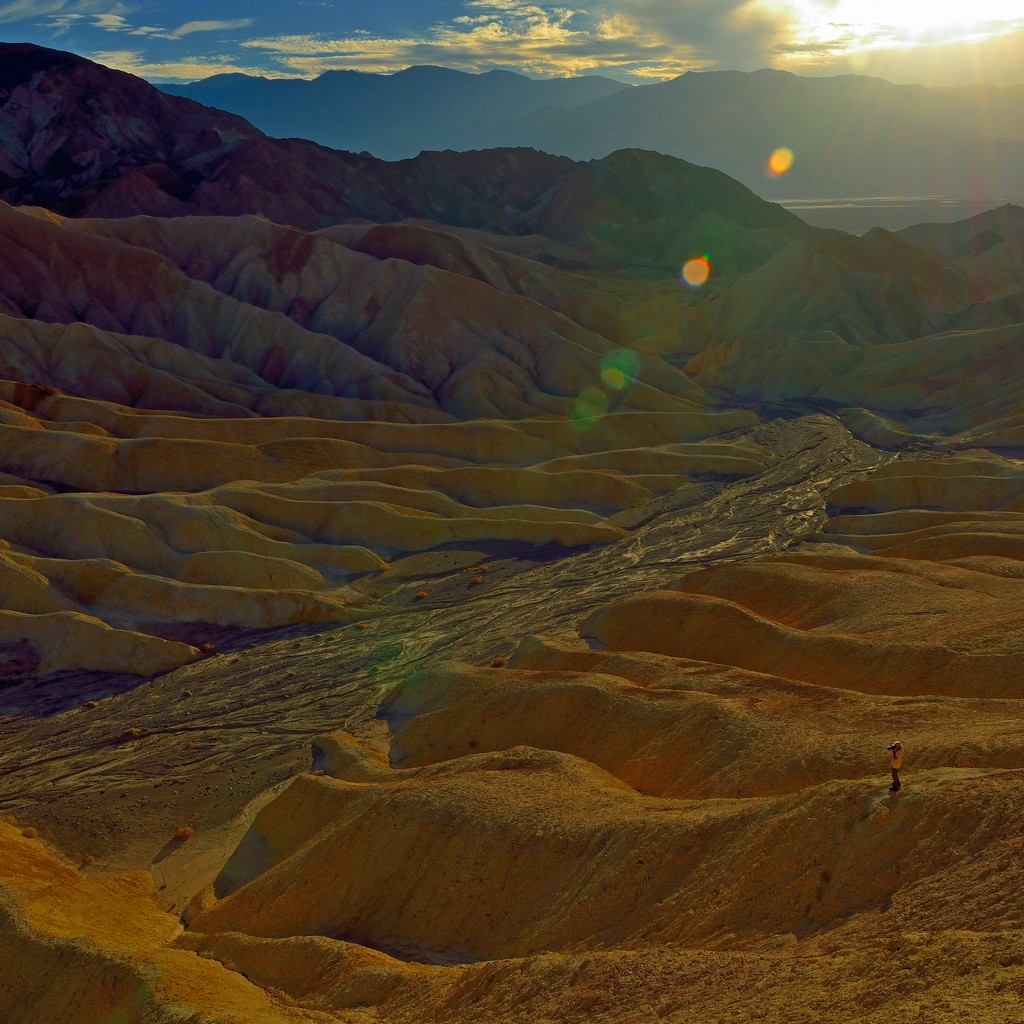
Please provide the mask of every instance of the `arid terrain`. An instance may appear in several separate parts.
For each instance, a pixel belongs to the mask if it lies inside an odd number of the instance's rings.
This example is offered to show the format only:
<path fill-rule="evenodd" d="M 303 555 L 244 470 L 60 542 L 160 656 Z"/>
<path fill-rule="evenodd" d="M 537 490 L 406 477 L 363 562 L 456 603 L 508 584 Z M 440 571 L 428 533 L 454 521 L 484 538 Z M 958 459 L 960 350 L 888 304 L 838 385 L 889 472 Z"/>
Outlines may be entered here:
<path fill-rule="evenodd" d="M 961 223 L 855 236 L 815 230 L 716 171 L 633 149 L 583 164 L 526 149 L 432 154 L 394 163 L 266 137 L 244 122 L 64 53 L 3 45 L 0 67 L 0 1014 L 3 1024 L 344 1022 L 348 1024 L 559 1024 L 631 1022 L 1024 1022 L 1024 406 L 1024 209 L 1010 205 Z M 905 747 L 902 791 L 890 792 L 887 744 Z"/>

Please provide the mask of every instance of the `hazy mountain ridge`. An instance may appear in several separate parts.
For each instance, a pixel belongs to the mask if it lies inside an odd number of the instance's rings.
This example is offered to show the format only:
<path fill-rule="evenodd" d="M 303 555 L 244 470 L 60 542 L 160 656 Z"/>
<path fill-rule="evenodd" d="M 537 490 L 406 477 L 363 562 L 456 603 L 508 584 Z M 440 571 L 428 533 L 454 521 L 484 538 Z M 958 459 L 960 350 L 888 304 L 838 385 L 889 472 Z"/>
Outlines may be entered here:
<path fill-rule="evenodd" d="M 1024 196 L 1024 86 L 937 88 L 896 85 L 883 80 L 850 75 L 827 78 L 804 78 L 785 72 L 691 72 L 665 83 L 612 89 L 568 111 L 557 106 L 514 114 L 495 98 L 496 86 L 513 80 L 464 75 L 459 81 L 468 93 L 473 86 L 491 109 L 486 123 L 454 104 L 441 120 L 411 131 L 406 127 L 398 83 L 428 70 L 413 68 L 393 76 L 322 77 L 303 86 L 290 81 L 233 78 L 228 91 L 219 77 L 167 90 L 246 115 L 268 134 L 303 135 L 336 148 L 370 151 L 386 159 L 409 158 L 423 149 L 464 149 L 527 146 L 581 160 L 596 159 L 623 148 L 651 150 L 720 169 L 767 197 L 930 195 Z M 372 127 L 336 118 L 331 107 L 321 107 L 313 118 L 297 97 L 330 87 L 343 110 L 366 101 L 366 79 L 373 79 L 378 104 L 363 110 Z M 793 170 L 782 179 L 771 180 L 764 171 L 769 153 L 783 144 L 797 153 Z"/>
<path fill-rule="evenodd" d="M 446 68 L 418 66 L 391 76 L 351 71 L 330 71 L 312 80 L 284 80 L 256 78 L 240 74 L 220 75 L 189 85 L 159 87 L 165 92 L 194 99 L 209 106 L 232 110 L 254 123 L 260 122 L 267 133 L 278 137 L 303 136 L 336 149 L 368 151 L 385 160 L 415 156 L 423 149 L 476 149 L 495 120 L 512 120 L 544 111 L 572 109 L 629 87 L 599 76 L 567 79 L 537 80 L 502 70 L 475 76 Z M 324 110 L 332 111 L 330 123 L 325 123 Z"/>

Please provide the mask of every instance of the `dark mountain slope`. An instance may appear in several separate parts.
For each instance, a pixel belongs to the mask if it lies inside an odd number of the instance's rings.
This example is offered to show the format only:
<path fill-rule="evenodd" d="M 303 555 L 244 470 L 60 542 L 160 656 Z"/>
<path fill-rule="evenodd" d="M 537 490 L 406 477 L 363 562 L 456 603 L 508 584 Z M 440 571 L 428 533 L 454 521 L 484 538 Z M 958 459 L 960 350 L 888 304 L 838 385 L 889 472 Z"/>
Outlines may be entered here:
<path fill-rule="evenodd" d="M 919 224 L 896 233 L 913 244 L 929 246 L 950 255 L 977 256 L 1007 240 L 1024 233 L 1024 208 L 1009 204 L 952 224 L 936 223 Z"/>
<path fill-rule="evenodd" d="M 783 72 L 764 70 L 752 73 L 732 72 L 690 73 L 666 83 L 649 86 L 597 100 L 572 115 L 546 119 L 543 125 L 528 118 L 492 134 L 487 143 L 525 144 L 584 160 L 616 149 L 634 145 L 720 168 L 765 196 L 974 194 L 981 188 L 990 195 L 1024 194 L 1024 88 L 963 90 L 902 86 L 866 77 L 803 78 Z M 765 174 L 766 159 L 776 147 L 789 146 L 797 156 L 791 173 L 774 180 Z"/>
<path fill-rule="evenodd" d="M 77 213 L 113 183 L 136 179 L 135 188 L 172 212 L 176 202 L 187 200 L 198 181 L 241 140 L 261 138 L 261 133 L 237 116 L 207 109 L 191 101 L 168 97 L 136 77 L 95 64 L 73 54 L 26 45 L 0 45 L 0 197 L 11 203 L 29 203 L 56 207 L 67 213 Z"/>

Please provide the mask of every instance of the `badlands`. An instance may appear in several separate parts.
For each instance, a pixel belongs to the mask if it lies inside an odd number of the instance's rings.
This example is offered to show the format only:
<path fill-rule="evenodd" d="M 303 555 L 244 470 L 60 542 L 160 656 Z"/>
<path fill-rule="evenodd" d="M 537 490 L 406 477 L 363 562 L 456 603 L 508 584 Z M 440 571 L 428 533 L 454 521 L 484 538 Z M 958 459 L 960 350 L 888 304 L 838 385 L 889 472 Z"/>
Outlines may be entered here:
<path fill-rule="evenodd" d="M 477 1022 L 1024 1021 L 1024 733 L 1020 708 L 1024 666 L 1024 209 L 1008 206 L 965 222 L 854 236 L 817 231 L 714 170 L 635 150 L 582 164 L 529 150 L 429 154 L 395 164 L 264 136 L 246 123 L 73 56 L 28 46 L 0 46 L 0 1015 L 11 1023 Z M 904 743 L 904 788 L 891 794 L 885 746 Z"/>

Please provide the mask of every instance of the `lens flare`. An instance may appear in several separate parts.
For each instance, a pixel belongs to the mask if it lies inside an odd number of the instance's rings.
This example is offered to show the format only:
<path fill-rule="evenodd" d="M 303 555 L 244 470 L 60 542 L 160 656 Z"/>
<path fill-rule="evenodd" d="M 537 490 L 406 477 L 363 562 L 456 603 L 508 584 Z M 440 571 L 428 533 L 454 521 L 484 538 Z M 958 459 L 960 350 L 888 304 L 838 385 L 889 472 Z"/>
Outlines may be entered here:
<path fill-rule="evenodd" d="M 774 150 L 768 159 L 767 168 L 767 172 L 770 177 L 780 177 L 784 175 L 791 169 L 794 162 L 794 155 L 792 150 L 786 147 L 781 147 Z"/>
<path fill-rule="evenodd" d="M 602 370 L 601 377 L 602 381 L 605 385 L 613 390 L 620 390 L 624 389 L 627 383 L 627 379 L 623 372 L 618 368 L 613 366 Z"/>
<path fill-rule="evenodd" d="M 635 378 L 638 359 L 635 353 L 627 349 L 620 349 L 605 356 L 602 361 L 600 375 L 602 383 L 611 390 L 624 390 Z"/>
<path fill-rule="evenodd" d="M 584 432 L 590 430 L 594 425 L 597 419 L 608 411 L 608 399 L 604 392 L 596 388 L 587 388 L 579 396 L 570 415 L 570 421 L 576 429 Z"/>
<path fill-rule="evenodd" d="M 688 260 L 683 267 L 681 277 L 686 284 L 692 288 L 699 288 L 707 282 L 711 274 L 711 263 L 705 255 Z"/>

